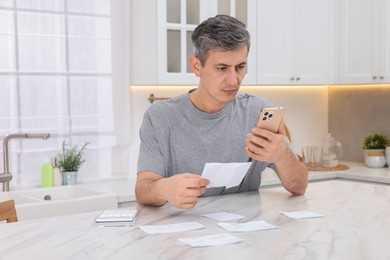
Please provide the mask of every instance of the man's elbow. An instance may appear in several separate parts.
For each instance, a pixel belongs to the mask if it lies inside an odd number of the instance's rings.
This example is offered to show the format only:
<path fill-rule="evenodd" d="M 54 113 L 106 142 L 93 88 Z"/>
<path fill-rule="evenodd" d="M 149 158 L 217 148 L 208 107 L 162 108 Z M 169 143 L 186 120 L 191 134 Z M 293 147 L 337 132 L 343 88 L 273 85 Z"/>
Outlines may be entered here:
<path fill-rule="evenodd" d="M 287 191 L 288 191 L 294 195 L 301 196 L 305 194 L 308 184 L 308 182 L 306 181 L 303 183 L 297 184 L 286 187 L 285 187 Z"/>
<path fill-rule="evenodd" d="M 149 198 L 149 199 L 142 195 L 136 192 L 136 201 L 138 205 L 143 206 L 159 207 L 165 204 L 168 201 L 160 200 L 153 200 Z"/>

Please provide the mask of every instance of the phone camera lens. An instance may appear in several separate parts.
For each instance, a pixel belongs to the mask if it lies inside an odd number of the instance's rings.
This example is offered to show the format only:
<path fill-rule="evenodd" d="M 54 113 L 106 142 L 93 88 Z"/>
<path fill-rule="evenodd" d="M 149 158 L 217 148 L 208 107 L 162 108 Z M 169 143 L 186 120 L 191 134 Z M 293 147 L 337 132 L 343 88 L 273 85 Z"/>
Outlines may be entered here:
<path fill-rule="evenodd" d="M 267 120 L 267 117 L 263 117 L 262 119 L 263 121 Z"/>
<path fill-rule="evenodd" d="M 264 115 L 264 116 L 268 116 L 269 112 L 265 112 Z"/>
<path fill-rule="evenodd" d="M 273 115 L 274 114 L 269 114 L 268 118 L 271 119 Z"/>

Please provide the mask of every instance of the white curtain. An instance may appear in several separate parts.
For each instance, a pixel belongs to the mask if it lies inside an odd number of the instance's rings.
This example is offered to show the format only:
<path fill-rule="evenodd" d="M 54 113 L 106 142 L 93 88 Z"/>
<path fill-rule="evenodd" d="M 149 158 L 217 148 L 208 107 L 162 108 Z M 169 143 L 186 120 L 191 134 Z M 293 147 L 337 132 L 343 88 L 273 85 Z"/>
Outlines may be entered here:
<path fill-rule="evenodd" d="M 62 142 L 65 141 L 71 145 L 82 145 L 86 142 L 90 143 L 85 154 L 85 161 L 79 172 L 80 182 L 100 179 L 122 177 L 127 175 L 129 167 L 130 114 L 129 93 L 130 13 L 130 2 L 126 0 L 0 0 L 0 139 L 11 133 L 51 133 L 49 140 L 33 139 L 14 139 L 9 142 L 10 169 L 14 179 L 10 182 L 11 189 L 23 186 L 40 185 L 40 166 L 60 151 Z M 0 164 L 2 173 L 3 165 L 2 159 Z"/>

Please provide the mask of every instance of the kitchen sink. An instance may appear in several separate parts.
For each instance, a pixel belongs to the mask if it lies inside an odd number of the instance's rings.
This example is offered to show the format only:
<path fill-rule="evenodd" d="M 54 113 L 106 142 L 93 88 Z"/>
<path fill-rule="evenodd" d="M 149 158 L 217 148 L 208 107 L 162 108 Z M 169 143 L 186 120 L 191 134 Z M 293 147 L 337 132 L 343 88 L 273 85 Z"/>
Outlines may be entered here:
<path fill-rule="evenodd" d="M 26 197 L 42 201 L 57 201 L 73 199 L 78 199 L 90 197 L 100 195 L 105 193 L 88 188 L 77 186 L 61 186 L 57 187 L 45 188 L 38 189 L 24 190 L 12 192 L 15 194 Z"/>
<path fill-rule="evenodd" d="M 80 186 L 74 185 L 76 186 L 63 186 L 25 190 L 12 191 L 7 193 L 3 193 L 1 200 L 10 199 L 14 199 L 19 221 L 41 218 L 50 217 L 94 211 L 116 208 L 118 207 L 118 199 L 117 194 L 109 193 Z"/>

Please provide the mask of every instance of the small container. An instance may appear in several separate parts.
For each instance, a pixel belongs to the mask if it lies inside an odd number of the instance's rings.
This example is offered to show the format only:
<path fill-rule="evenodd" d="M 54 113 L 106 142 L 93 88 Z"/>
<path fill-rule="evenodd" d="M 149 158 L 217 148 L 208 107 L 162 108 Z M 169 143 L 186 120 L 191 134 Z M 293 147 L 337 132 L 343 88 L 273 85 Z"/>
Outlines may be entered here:
<path fill-rule="evenodd" d="M 76 171 L 63 171 L 62 174 L 62 180 L 63 185 L 67 186 L 68 185 L 76 185 L 77 183 L 77 178 L 78 172 Z"/>
<path fill-rule="evenodd" d="M 318 167 L 320 166 L 322 150 L 322 147 L 314 146 L 305 146 L 307 147 L 302 147 L 302 154 L 304 163 L 309 167 Z"/>
<path fill-rule="evenodd" d="M 386 163 L 385 156 L 367 156 L 365 163 L 368 167 L 373 168 L 382 168 L 384 167 Z"/>
<path fill-rule="evenodd" d="M 364 162 L 366 165 L 367 166 L 371 168 L 380 168 L 384 167 L 386 163 L 385 150 L 386 149 L 367 149 L 365 150 L 364 151 Z"/>
<path fill-rule="evenodd" d="M 44 163 L 41 167 L 41 187 L 50 187 L 54 186 L 54 177 L 53 168 L 51 164 L 52 163 Z"/>
<path fill-rule="evenodd" d="M 329 133 L 323 140 L 323 146 L 321 158 L 321 166 L 324 167 L 336 167 L 339 163 L 339 161 L 341 157 L 341 143 L 335 140 L 331 134 Z"/>
<path fill-rule="evenodd" d="M 62 186 L 62 175 L 59 167 L 58 166 L 54 166 L 53 168 L 54 180 L 54 186 Z"/>

